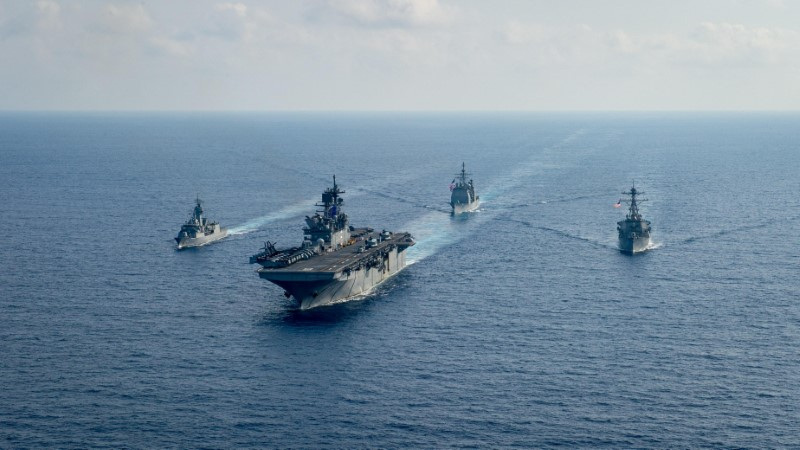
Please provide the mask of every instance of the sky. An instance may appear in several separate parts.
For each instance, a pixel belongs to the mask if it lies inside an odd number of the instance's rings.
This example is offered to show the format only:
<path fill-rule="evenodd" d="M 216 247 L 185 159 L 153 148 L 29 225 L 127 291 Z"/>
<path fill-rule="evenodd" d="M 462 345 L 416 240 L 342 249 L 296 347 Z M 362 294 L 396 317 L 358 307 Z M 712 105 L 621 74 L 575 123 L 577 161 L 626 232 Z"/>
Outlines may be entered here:
<path fill-rule="evenodd" d="M 337 111 L 547 111 L 800 110 L 800 1 L 794 0 L 367 0 L 278 0 L 254 1 L 174 0 L 144 1 L 106 0 L 0 0 L 0 110 Z"/>

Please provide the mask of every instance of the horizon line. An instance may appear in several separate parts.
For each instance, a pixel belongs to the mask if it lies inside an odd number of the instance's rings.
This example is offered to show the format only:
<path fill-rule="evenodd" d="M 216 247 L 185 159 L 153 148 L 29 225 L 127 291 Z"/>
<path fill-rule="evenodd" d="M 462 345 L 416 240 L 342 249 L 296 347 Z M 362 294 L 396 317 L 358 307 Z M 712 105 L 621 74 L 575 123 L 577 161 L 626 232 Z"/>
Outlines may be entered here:
<path fill-rule="evenodd" d="M 4 109 L 0 108 L 0 114 L 11 113 L 261 113 L 378 113 L 465 113 L 469 114 L 480 113 L 542 113 L 559 114 L 590 113 L 800 113 L 800 109 L 605 109 L 583 109 L 565 110 L 527 109 L 380 109 L 242 109 Z"/>

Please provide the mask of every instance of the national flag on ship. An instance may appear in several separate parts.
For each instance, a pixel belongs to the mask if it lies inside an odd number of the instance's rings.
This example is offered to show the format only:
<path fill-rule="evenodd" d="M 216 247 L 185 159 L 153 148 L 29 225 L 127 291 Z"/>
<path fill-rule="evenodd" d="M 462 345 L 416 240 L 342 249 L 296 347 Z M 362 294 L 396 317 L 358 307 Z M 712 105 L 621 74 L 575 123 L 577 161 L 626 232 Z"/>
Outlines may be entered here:
<path fill-rule="evenodd" d="M 621 206 L 621 199 L 619 199 L 618 202 L 613 205 L 614 208 L 620 208 Z"/>
<path fill-rule="evenodd" d="M 449 190 L 452 191 L 453 191 L 456 186 L 455 183 L 455 177 L 449 186 Z"/>

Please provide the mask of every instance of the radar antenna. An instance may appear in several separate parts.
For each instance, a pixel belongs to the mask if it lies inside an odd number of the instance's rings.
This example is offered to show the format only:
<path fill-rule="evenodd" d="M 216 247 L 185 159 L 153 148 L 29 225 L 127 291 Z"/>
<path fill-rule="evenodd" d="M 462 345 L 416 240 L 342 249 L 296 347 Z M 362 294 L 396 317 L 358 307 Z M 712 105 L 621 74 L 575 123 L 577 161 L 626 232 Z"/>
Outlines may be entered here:
<path fill-rule="evenodd" d="M 456 174 L 456 178 L 459 180 L 458 185 L 458 187 L 465 187 L 468 183 L 466 178 L 472 174 L 466 172 L 465 168 L 465 164 L 466 163 L 462 162 L 462 169 L 460 172 Z"/>
<path fill-rule="evenodd" d="M 333 176 L 333 187 L 326 189 L 322 195 L 322 202 L 315 205 L 321 208 L 318 212 L 323 214 L 324 217 L 335 217 L 339 211 L 339 207 L 345 202 L 339 195 L 345 193 L 345 191 L 340 189 L 336 182 L 335 174 Z"/>
<path fill-rule="evenodd" d="M 638 221 L 643 219 L 639 211 L 638 206 L 639 202 L 649 201 L 646 198 L 640 199 L 636 197 L 645 193 L 640 191 L 635 188 L 635 180 L 633 180 L 632 186 L 629 191 L 623 191 L 622 194 L 630 196 L 630 200 L 623 200 L 630 204 L 629 211 L 626 217 L 628 219 L 636 220 Z"/>

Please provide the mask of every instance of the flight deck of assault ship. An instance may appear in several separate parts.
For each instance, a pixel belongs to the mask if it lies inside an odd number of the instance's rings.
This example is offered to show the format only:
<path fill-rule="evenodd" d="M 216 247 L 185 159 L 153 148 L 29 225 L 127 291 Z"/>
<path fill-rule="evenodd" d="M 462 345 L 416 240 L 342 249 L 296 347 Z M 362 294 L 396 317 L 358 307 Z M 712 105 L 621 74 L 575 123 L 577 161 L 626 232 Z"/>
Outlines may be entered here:
<path fill-rule="evenodd" d="M 479 207 L 479 198 L 475 193 L 474 185 L 472 178 L 468 181 L 464 163 L 462 161 L 462 170 L 454 179 L 450 186 L 451 192 L 451 199 L 450 204 L 452 208 L 452 214 L 457 215 L 466 212 L 473 211 Z"/>
<path fill-rule="evenodd" d="M 182 227 L 175 239 L 177 243 L 177 249 L 200 246 L 224 238 L 228 233 L 227 229 L 223 228 L 216 222 L 209 222 L 203 215 L 202 201 L 197 197 L 195 207 L 192 215 Z"/>
<path fill-rule="evenodd" d="M 342 210 L 343 200 L 339 195 L 344 193 L 337 185 L 334 175 L 333 186 L 322 193 L 322 202 L 316 205 L 320 208 L 313 216 L 305 218 L 304 239 L 300 247 L 278 250 L 273 243 L 267 242 L 262 251 L 250 258 L 250 263 L 257 263 L 262 266 L 257 272 L 259 276 L 283 288 L 285 297 L 294 297 L 302 310 L 331 303 L 364 293 L 405 267 L 405 251 L 415 244 L 411 234 L 403 232 L 394 233 L 387 231 L 378 232 L 370 228 L 355 228 L 349 225 L 348 217 Z"/>
<path fill-rule="evenodd" d="M 619 246 L 620 251 L 624 253 L 633 254 L 647 250 L 650 244 L 651 232 L 650 221 L 644 220 L 639 211 L 637 202 L 646 201 L 646 199 L 637 199 L 637 196 L 644 193 L 636 190 L 635 183 L 630 190 L 622 193 L 631 197 L 626 201 L 630 203 L 629 211 L 624 220 L 618 222 Z M 623 201 L 619 200 L 618 205 Z"/>

